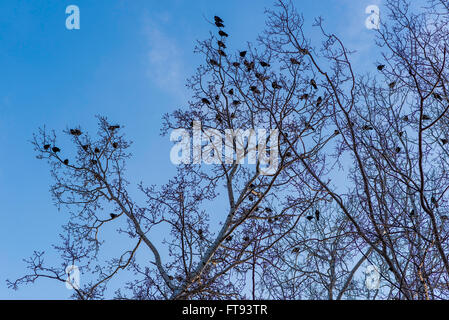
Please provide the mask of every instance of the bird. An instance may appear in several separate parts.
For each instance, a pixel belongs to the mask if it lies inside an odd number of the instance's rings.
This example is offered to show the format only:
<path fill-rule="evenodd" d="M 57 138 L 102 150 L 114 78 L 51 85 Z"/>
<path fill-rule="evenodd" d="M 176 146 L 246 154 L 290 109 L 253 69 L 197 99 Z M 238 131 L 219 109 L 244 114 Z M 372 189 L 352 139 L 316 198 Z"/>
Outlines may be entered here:
<path fill-rule="evenodd" d="M 401 152 L 401 148 L 400 147 L 396 147 L 395 149 L 396 153 L 397 153 Z"/>
<path fill-rule="evenodd" d="M 168 276 L 168 277 L 170 281 L 174 280 L 173 276 Z"/>
<path fill-rule="evenodd" d="M 118 217 L 118 215 L 113 213 L 110 213 L 111 220 L 112 219 L 116 219 L 114 218 Z"/>
<path fill-rule="evenodd" d="M 219 101 L 218 100 L 220 99 L 219 95 L 215 95 L 215 100 Z"/>
<path fill-rule="evenodd" d="M 396 83 L 395 81 L 392 82 L 388 84 L 390 85 L 388 85 L 390 89 L 393 89 L 395 87 Z"/>
<path fill-rule="evenodd" d="M 210 105 L 210 101 L 206 98 L 202 98 L 201 101 L 204 105 L 205 104 Z"/>
<path fill-rule="evenodd" d="M 445 138 L 441 138 L 443 139 L 440 139 L 441 143 L 444 145 L 448 143 L 449 141 L 449 140 Z"/>
<path fill-rule="evenodd" d="M 317 85 L 314 79 L 311 79 L 310 82 L 311 86 L 316 90 L 317 89 Z"/>
<path fill-rule="evenodd" d="M 96 147 L 94 150 L 95 153 L 99 153 L 100 152 L 99 148 Z"/>
<path fill-rule="evenodd" d="M 280 89 L 283 87 L 281 86 L 275 81 L 273 82 L 272 83 L 272 88 L 275 89 Z"/>
<path fill-rule="evenodd" d="M 340 131 L 338 130 L 334 130 L 334 135 L 339 135 L 340 133 Z"/>
<path fill-rule="evenodd" d="M 251 86 L 250 89 L 254 94 L 260 94 L 261 93 L 256 86 Z"/>
<path fill-rule="evenodd" d="M 238 62 L 233 62 L 232 65 L 237 68 L 238 66 L 239 68 L 240 63 Z"/>
<path fill-rule="evenodd" d="M 316 220 L 319 221 L 319 218 L 320 214 L 319 210 L 316 210 L 315 213 Z"/>
<path fill-rule="evenodd" d="M 382 71 L 384 69 L 385 65 L 378 65 L 377 68 L 377 70 Z"/>
<path fill-rule="evenodd" d="M 260 61 L 260 65 L 263 67 L 270 67 L 270 64 L 265 62 L 266 61 Z"/>
<path fill-rule="evenodd" d="M 266 207 L 265 210 L 266 212 L 271 213 L 272 211 L 272 209 L 268 207 Z"/>
<path fill-rule="evenodd" d="M 215 21 L 215 25 L 220 28 L 224 27 L 224 24 L 223 23 L 219 21 Z"/>
<path fill-rule="evenodd" d="M 246 236 L 242 239 L 246 242 L 250 241 L 249 240 L 249 237 L 247 236 Z"/>
<path fill-rule="evenodd" d="M 218 46 L 222 48 L 226 48 L 226 46 L 222 41 L 218 40 L 217 42 Z"/>
<path fill-rule="evenodd" d="M 310 221 L 313 219 L 313 218 L 314 217 L 309 215 L 305 218 Z"/>
<path fill-rule="evenodd" d="M 430 120 L 431 119 L 428 115 L 424 114 L 422 117 L 423 120 Z"/>
<path fill-rule="evenodd" d="M 303 94 L 300 98 L 300 100 L 308 99 L 309 95 L 307 94 Z"/>
<path fill-rule="evenodd" d="M 67 159 L 66 159 L 62 162 L 66 165 L 70 164 L 69 163 L 69 160 Z"/>
<path fill-rule="evenodd" d="M 247 52 L 248 51 L 240 51 L 239 53 L 240 57 L 244 58 L 246 56 Z"/>
<path fill-rule="evenodd" d="M 113 142 L 113 144 L 112 145 L 115 150 L 118 146 L 118 143 L 117 142 Z"/>
<path fill-rule="evenodd" d="M 413 208 L 410 213 L 410 216 L 414 216 L 415 215 L 415 211 Z"/>
<path fill-rule="evenodd" d="M 254 189 L 255 187 L 255 186 L 252 182 L 249 186 L 250 189 Z"/>
<path fill-rule="evenodd" d="M 319 96 L 316 102 L 316 106 L 318 107 L 321 103 L 323 99 L 321 98 L 323 97 Z"/>
<path fill-rule="evenodd" d="M 398 137 L 402 137 L 404 133 L 403 131 L 400 131 L 398 135 L 400 136 Z"/>
<path fill-rule="evenodd" d="M 224 37 L 228 37 L 228 34 L 225 32 L 221 30 L 217 33 L 221 36 Z"/>
<path fill-rule="evenodd" d="M 254 61 L 253 61 L 249 63 L 248 62 L 247 69 L 248 72 L 254 69 L 255 65 Z"/>
<path fill-rule="evenodd" d="M 120 125 L 112 125 L 108 127 L 108 130 L 112 131 L 116 131 L 115 130 L 120 128 Z"/>
<path fill-rule="evenodd" d="M 93 165 L 97 164 L 97 160 L 93 159 L 92 160 L 91 158 L 90 163 Z"/>
<path fill-rule="evenodd" d="M 53 147 L 52 150 L 54 153 L 60 152 L 61 151 L 60 148 L 56 147 Z"/>
<path fill-rule="evenodd" d="M 290 62 L 294 65 L 298 65 L 301 63 L 299 61 L 294 58 L 290 58 Z"/>
<path fill-rule="evenodd" d="M 215 118 L 218 122 L 222 122 L 222 119 L 220 115 L 218 114 L 217 113 Z"/>
<path fill-rule="evenodd" d="M 242 103 L 238 100 L 235 100 L 231 103 L 235 106 L 236 106 Z"/>
<path fill-rule="evenodd" d="M 407 115 L 405 115 L 402 120 L 405 121 L 409 121 L 409 119 Z"/>
<path fill-rule="evenodd" d="M 83 133 L 78 129 L 70 129 L 70 134 L 75 136 L 79 136 Z"/>
<path fill-rule="evenodd" d="M 373 127 L 368 125 L 364 125 L 362 128 L 362 130 L 369 131 L 375 129 Z"/>
<path fill-rule="evenodd" d="M 287 151 L 289 152 L 286 152 L 286 156 L 289 157 L 291 157 L 292 156 L 291 152 Z"/>
<path fill-rule="evenodd" d="M 442 101 L 442 99 L 441 95 L 435 92 L 433 94 L 434 98 L 440 101 Z"/>
<path fill-rule="evenodd" d="M 225 52 L 223 50 L 219 49 L 218 52 L 220 55 L 226 57 L 227 56 Z"/>
<path fill-rule="evenodd" d="M 249 195 L 251 196 L 248 197 L 249 201 L 253 201 L 254 200 L 253 196 Z"/>
<path fill-rule="evenodd" d="M 209 60 L 209 61 L 211 65 L 218 66 L 219 66 L 219 64 L 216 60 L 212 59 Z"/>
<path fill-rule="evenodd" d="M 44 150 L 48 150 L 50 148 L 50 144 L 46 144 L 43 146 Z"/>
<path fill-rule="evenodd" d="M 229 95 L 233 95 L 234 94 L 234 90 L 231 88 L 228 92 Z"/>
<path fill-rule="evenodd" d="M 215 21 L 223 23 L 224 21 L 218 16 L 214 16 L 214 21 Z"/>
<path fill-rule="evenodd" d="M 235 119 L 236 116 L 235 113 L 232 113 L 231 115 L 231 119 Z"/>
<path fill-rule="evenodd" d="M 88 151 L 89 145 L 82 145 L 82 149 L 85 151 Z"/>

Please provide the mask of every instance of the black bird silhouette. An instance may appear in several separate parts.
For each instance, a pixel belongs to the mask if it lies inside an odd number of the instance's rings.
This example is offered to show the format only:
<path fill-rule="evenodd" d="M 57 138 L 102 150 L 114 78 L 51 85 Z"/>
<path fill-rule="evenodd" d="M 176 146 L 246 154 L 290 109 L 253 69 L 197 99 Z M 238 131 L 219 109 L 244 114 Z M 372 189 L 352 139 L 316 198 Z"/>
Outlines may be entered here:
<path fill-rule="evenodd" d="M 202 98 L 201 100 L 203 104 L 205 104 L 210 105 L 210 101 L 206 98 Z"/>
<path fill-rule="evenodd" d="M 382 71 L 384 69 L 385 65 L 378 65 L 377 68 L 377 70 Z"/>
<path fill-rule="evenodd" d="M 60 148 L 56 147 L 53 147 L 52 150 L 54 153 L 60 152 L 61 151 Z"/>
<path fill-rule="evenodd" d="M 226 54 L 223 50 L 219 49 L 218 52 L 220 55 L 226 57 Z"/>
<path fill-rule="evenodd" d="M 260 61 L 260 65 L 263 67 L 270 67 L 270 64 L 263 61 Z"/>
<path fill-rule="evenodd" d="M 90 163 L 93 165 L 97 164 L 97 160 L 93 159 L 92 160 L 91 158 Z"/>
<path fill-rule="evenodd" d="M 392 82 L 388 84 L 390 85 L 388 85 L 390 89 L 393 89 L 395 87 L 396 83 L 395 81 Z"/>
<path fill-rule="evenodd" d="M 231 115 L 231 119 L 235 119 L 236 116 L 235 113 L 232 113 Z"/>
<path fill-rule="evenodd" d="M 281 86 L 275 81 L 273 82 L 272 83 L 272 88 L 275 89 L 280 89 L 283 87 Z"/>
<path fill-rule="evenodd" d="M 440 101 L 442 101 L 442 99 L 441 95 L 435 92 L 433 94 L 434 98 Z"/>
<path fill-rule="evenodd" d="M 362 128 L 362 130 L 369 131 L 375 129 L 373 127 L 368 125 L 364 125 Z"/>
<path fill-rule="evenodd" d="M 287 151 L 289 152 L 286 152 L 286 156 L 289 157 L 291 157 L 292 156 L 291 152 Z"/>
<path fill-rule="evenodd" d="M 212 59 L 208 60 L 210 61 L 211 65 L 218 66 L 219 66 L 219 64 L 216 60 Z"/>
<path fill-rule="evenodd" d="M 315 213 L 316 220 L 319 221 L 320 214 L 319 210 L 316 210 Z"/>
<path fill-rule="evenodd" d="M 247 236 L 246 236 L 242 239 L 246 242 L 250 241 L 249 240 L 249 237 Z"/>
<path fill-rule="evenodd" d="M 303 94 L 300 98 L 300 100 L 308 99 L 309 95 L 307 94 Z"/>
<path fill-rule="evenodd" d="M 78 129 L 70 129 L 70 134 L 75 136 L 79 136 L 83 133 Z"/>
<path fill-rule="evenodd" d="M 66 165 L 70 164 L 69 163 L 69 160 L 67 159 L 66 159 L 62 162 Z"/>
<path fill-rule="evenodd" d="M 238 100 L 235 100 L 231 103 L 235 106 L 236 106 L 242 103 Z"/>
<path fill-rule="evenodd" d="M 272 211 L 272 209 L 268 207 L 266 207 L 265 210 L 266 212 L 271 213 Z"/>
<path fill-rule="evenodd" d="M 320 96 L 319 96 L 316 103 L 316 106 L 319 106 L 320 105 L 322 101 L 322 97 Z"/>
<path fill-rule="evenodd" d="M 402 137 L 404 133 L 405 132 L 401 131 L 399 133 L 399 137 Z"/>
<path fill-rule="evenodd" d="M 437 201 L 433 195 L 431 198 L 431 201 L 435 206 L 437 209 L 439 207 Z"/>
<path fill-rule="evenodd" d="M 340 131 L 339 130 L 335 130 L 334 133 L 334 135 L 336 135 L 340 134 Z"/>
<path fill-rule="evenodd" d="M 405 115 L 402 120 L 405 121 L 409 121 L 409 119 L 407 115 Z"/>
<path fill-rule="evenodd" d="M 108 130 L 112 131 L 116 131 L 115 130 L 120 128 L 120 125 L 112 125 L 108 127 Z"/>
<path fill-rule="evenodd" d="M 214 16 L 214 20 L 218 22 L 223 22 L 221 23 L 225 22 L 218 16 Z"/>
<path fill-rule="evenodd" d="M 395 149 L 396 153 L 397 153 L 401 152 L 401 148 L 400 147 L 396 147 Z"/>
<path fill-rule="evenodd" d="M 410 216 L 414 216 L 415 215 L 415 211 L 413 208 L 410 213 Z"/>
<path fill-rule="evenodd" d="M 448 143 L 449 141 L 449 140 L 445 138 L 441 138 L 443 139 L 440 139 L 441 143 L 444 145 Z"/>
<path fill-rule="evenodd" d="M 226 48 L 226 46 L 222 41 L 218 40 L 217 43 L 219 47 Z"/>
<path fill-rule="evenodd" d="M 260 92 L 256 86 L 251 86 L 250 89 L 253 93 L 258 94 L 260 94 Z"/>
<path fill-rule="evenodd" d="M 219 122 L 221 123 L 222 121 L 222 119 L 220 115 L 218 114 L 217 113 L 215 119 Z"/>
<path fill-rule="evenodd" d="M 115 150 L 118 146 L 118 143 L 117 142 L 113 142 L 113 144 L 112 145 Z"/>
<path fill-rule="evenodd" d="M 292 253 L 298 253 L 299 252 L 299 248 L 293 248 Z"/>
<path fill-rule="evenodd" d="M 248 72 L 254 69 L 255 65 L 254 61 L 250 62 L 247 66 L 247 70 Z"/>
<path fill-rule="evenodd" d="M 89 145 L 82 145 L 82 149 L 85 151 L 88 151 Z"/>
<path fill-rule="evenodd" d="M 215 20 L 215 25 L 220 28 L 224 27 L 224 24 L 222 22 L 216 21 Z"/>
<path fill-rule="evenodd" d="M 95 153 L 99 153 L 100 152 L 99 148 L 96 147 L 94 150 Z"/>
<path fill-rule="evenodd" d="M 239 53 L 240 57 L 244 58 L 246 55 L 247 51 L 242 51 Z"/>
<path fill-rule="evenodd" d="M 254 199 L 252 195 L 251 195 L 248 197 L 249 201 L 253 201 Z"/>
<path fill-rule="evenodd" d="M 113 213 L 110 213 L 111 220 L 112 219 L 116 219 L 114 218 L 118 217 L 118 215 Z"/>
<path fill-rule="evenodd" d="M 234 62 L 231 64 L 235 67 L 239 67 L 240 63 L 236 62 Z"/>
<path fill-rule="evenodd" d="M 294 58 L 290 58 L 290 62 L 295 65 L 299 65 L 301 63 L 299 61 Z"/>
<path fill-rule="evenodd" d="M 313 216 L 310 216 L 310 215 L 305 218 L 310 221 L 313 219 Z"/>
<path fill-rule="evenodd" d="M 43 146 L 44 150 L 48 150 L 50 148 L 50 144 L 46 144 Z"/>
<path fill-rule="evenodd" d="M 219 101 L 218 100 L 220 99 L 219 95 L 216 95 L 215 98 L 215 100 Z"/>
<path fill-rule="evenodd" d="M 255 185 L 251 183 L 249 186 L 250 189 L 254 189 L 255 187 Z"/>
<path fill-rule="evenodd" d="M 422 117 L 423 120 L 430 120 L 431 119 L 428 115 L 424 114 Z"/>
<path fill-rule="evenodd" d="M 228 92 L 229 95 L 233 95 L 234 94 L 234 90 L 231 88 Z"/>
<path fill-rule="evenodd" d="M 311 86 L 316 90 L 317 90 L 317 85 L 314 79 L 311 79 L 310 82 Z"/>
<path fill-rule="evenodd" d="M 224 37 L 228 37 L 228 34 L 225 32 L 221 30 L 217 33 L 221 36 Z"/>

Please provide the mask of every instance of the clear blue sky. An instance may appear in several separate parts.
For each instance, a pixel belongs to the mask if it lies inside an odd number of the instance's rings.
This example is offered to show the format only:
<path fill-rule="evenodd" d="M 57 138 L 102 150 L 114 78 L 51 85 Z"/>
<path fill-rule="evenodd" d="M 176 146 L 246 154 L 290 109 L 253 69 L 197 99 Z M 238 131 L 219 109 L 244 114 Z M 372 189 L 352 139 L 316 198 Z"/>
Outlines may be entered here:
<path fill-rule="evenodd" d="M 15 291 L 6 288 L 5 279 L 15 279 L 26 272 L 22 259 L 31 255 L 34 250 L 47 250 L 50 255 L 48 263 L 55 262 L 50 245 L 58 241 L 58 233 L 69 215 L 63 210 L 58 212 L 51 199 L 49 189 L 52 182 L 47 164 L 36 159 L 30 140 L 39 127 L 45 125 L 59 133 L 67 127 L 80 125 L 93 133 L 96 122 L 94 115 L 100 114 L 125 125 L 127 136 L 135 142 L 132 148 L 134 156 L 129 164 L 128 176 L 132 183 L 163 184 L 174 174 L 174 167 L 169 160 L 170 143 L 168 138 L 159 135 L 162 114 L 186 105 L 189 94 L 184 88 L 185 79 L 191 75 L 202 59 L 193 53 L 195 40 L 207 38 L 210 30 L 216 30 L 204 20 L 218 14 L 225 20 L 226 30 L 230 35 L 229 41 L 235 49 L 256 38 L 257 33 L 263 31 L 264 9 L 273 5 L 272 0 L 220 1 L 90 0 L 57 0 L 35 1 L 0 0 L 0 224 L 0 299 L 66 299 L 71 292 L 59 283 L 43 280 Z M 317 15 L 323 16 L 328 27 L 343 38 L 351 49 L 360 50 L 354 62 L 363 71 L 372 67 L 376 50 L 373 40 L 373 32 L 365 29 L 365 7 L 372 4 L 380 4 L 380 0 L 327 0 L 317 1 L 295 0 L 296 8 L 304 14 L 308 29 Z M 72 4 L 79 6 L 81 17 L 81 29 L 68 31 L 65 27 L 65 7 Z"/>

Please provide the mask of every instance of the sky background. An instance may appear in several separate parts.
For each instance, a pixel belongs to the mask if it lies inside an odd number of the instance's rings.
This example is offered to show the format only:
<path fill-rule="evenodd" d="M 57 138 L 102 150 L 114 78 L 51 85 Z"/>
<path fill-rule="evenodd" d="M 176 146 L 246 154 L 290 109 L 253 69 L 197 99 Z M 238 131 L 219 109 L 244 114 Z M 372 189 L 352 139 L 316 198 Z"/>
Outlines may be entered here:
<path fill-rule="evenodd" d="M 51 244 L 56 243 L 62 226 L 69 216 L 65 210 L 58 211 L 52 202 L 49 189 L 52 182 L 46 162 L 37 160 L 30 141 L 33 134 L 44 125 L 60 134 L 66 128 L 78 125 L 94 134 L 96 128 L 95 115 L 99 114 L 124 125 L 127 137 L 135 142 L 130 150 L 134 155 L 128 164 L 127 177 L 133 185 L 141 181 L 147 184 L 165 184 L 176 172 L 168 157 L 172 145 L 168 136 L 160 137 L 161 119 L 163 114 L 185 106 L 190 94 L 185 87 L 185 81 L 202 61 L 201 57 L 193 53 L 196 40 L 206 38 L 217 29 L 208 23 L 216 15 L 222 17 L 230 36 L 226 43 L 232 48 L 239 49 L 248 41 L 253 42 L 264 27 L 264 10 L 273 6 L 273 0 L 228 1 L 197 0 L 193 1 L 117 0 L 56 0 L 36 1 L 0 0 L 0 265 L 0 299 L 67 299 L 71 293 L 63 284 L 49 280 L 42 280 L 14 291 L 6 288 L 6 279 L 15 279 L 27 273 L 22 259 L 31 256 L 34 250 L 46 250 L 49 254 L 47 263 L 57 265 L 58 261 L 52 253 Z M 382 13 L 381 0 L 326 0 L 316 1 L 294 0 L 295 7 L 306 17 L 306 29 L 316 35 L 311 26 L 315 17 L 322 16 L 328 29 L 341 37 L 348 48 L 359 51 L 352 59 L 357 72 L 373 70 L 379 50 L 374 43 L 374 32 L 365 28 L 365 8 L 370 5 L 379 5 Z M 81 30 L 67 30 L 65 8 L 71 4 L 80 7 Z"/>

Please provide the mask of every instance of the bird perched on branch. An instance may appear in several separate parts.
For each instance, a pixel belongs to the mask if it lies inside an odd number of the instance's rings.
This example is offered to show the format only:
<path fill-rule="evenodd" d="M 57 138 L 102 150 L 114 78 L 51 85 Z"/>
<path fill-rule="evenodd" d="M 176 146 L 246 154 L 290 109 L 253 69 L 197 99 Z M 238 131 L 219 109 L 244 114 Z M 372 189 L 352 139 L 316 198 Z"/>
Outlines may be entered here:
<path fill-rule="evenodd" d="M 436 100 L 442 101 L 442 99 L 441 95 L 435 92 L 434 91 L 433 95 Z"/>
<path fill-rule="evenodd" d="M 382 71 L 385 67 L 385 65 L 378 65 L 377 68 L 377 70 Z"/>
<path fill-rule="evenodd" d="M 222 41 L 218 40 L 217 42 L 218 46 L 222 48 L 226 48 L 226 46 Z"/>
<path fill-rule="evenodd" d="M 395 81 L 392 82 L 388 84 L 390 85 L 388 85 L 390 89 L 393 89 L 395 87 L 396 83 Z"/>
<path fill-rule="evenodd" d="M 409 119 L 407 115 L 405 115 L 402 120 L 405 121 L 409 121 Z"/>
<path fill-rule="evenodd" d="M 300 65 L 300 62 L 294 58 L 290 58 L 290 62 L 294 65 Z"/>
<path fill-rule="evenodd" d="M 240 63 L 238 62 L 233 62 L 232 65 L 237 68 L 238 67 L 240 66 Z"/>
<path fill-rule="evenodd" d="M 247 52 L 248 51 L 242 51 L 240 52 L 239 53 L 240 57 L 244 58 L 246 56 Z"/>
<path fill-rule="evenodd" d="M 79 136 L 83 133 L 78 129 L 70 129 L 70 134 L 75 136 Z"/>
<path fill-rule="evenodd" d="M 205 104 L 210 105 L 210 101 L 206 98 L 202 98 L 201 101 L 204 105 Z"/>
<path fill-rule="evenodd" d="M 112 145 L 115 150 L 118 146 L 118 143 L 117 142 L 113 142 L 113 144 Z"/>
<path fill-rule="evenodd" d="M 120 128 L 120 125 L 112 125 L 108 127 L 108 130 L 112 131 L 116 131 L 115 130 Z"/>
<path fill-rule="evenodd" d="M 319 96 L 316 102 L 316 106 L 318 107 L 321 103 L 323 99 L 321 98 L 323 97 Z"/>
<path fill-rule="evenodd" d="M 50 148 L 50 144 L 46 144 L 43 146 L 44 150 L 48 150 Z"/>
<path fill-rule="evenodd" d="M 362 128 L 362 130 L 368 131 L 373 130 L 375 129 L 371 126 L 369 125 L 364 125 Z"/>
<path fill-rule="evenodd" d="M 220 28 L 223 28 L 224 26 L 225 25 L 221 22 L 217 21 L 215 21 L 215 25 Z"/>
<path fill-rule="evenodd" d="M 443 145 L 444 145 L 448 143 L 449 142 L 448 139 L 444 138 L 440 139 L 440 140 Z"/>
<path fill-rule="evenodd" d="M 234 90 L 231 88 L 228 92 L 229 95 L 233 95 L 234 94 Z"/>
<path fill-rule="evenodd" d="M 280 89 L 283 87 L 281 86 L 275 81 L 273 82 L 272 83 L 272 88 L 276 90 L 276 89 Z"/>
<path fill-rule="evenodd" d="M 212 59 L 209 60 L 209 61 L 211 65 L 215 66 L 219 66 L 219 64 L 216 60 Z"/>
<path fill-rule="evenodd" d="M 214 21 L 223 23 L 224 21 L 218 16 L 214 16 Z"/>
<path fill-rule="evenodd" d="M 52 150 L 54 153 L 60 152 L 61 151 L 60 148 L 56 147 L 53 147 Z"/>
<path fill-rule="evenodd" d="M 67 159 L 66 159 L 62 162 L 66 165 L 70 164 L 69 163 L 69 160 Z"/>
<path fill-rule="evenodd" d="M 112 219 L 116 219 L 114 218 L 118 217 L 118 215 L 113 213 L 110 213 L 111 220 Z"/>
<path fill-rule="evenodd" d="M 270 67 L 270 64 L 263 61 L 260 61 L 260 65 L 263 67 Z"/>
<path fill-rule="evenodd" d="M 309 95 L 308 94 L 304 94 L 300 96 L 300 100 L 303 100 L 308 99 Z"/>
<path fill-rule="evenodd" d="M 431 120 L 431 119 L 428 115 L 424 114 L 422 117 L 423 120 Z"/>
<path fill-rule="evenodd" d="M 231 103 L 235 106 L 236 106 L 242 103 L 238 100 L 235 100 Z"/>
<path fill-rule="evenodd" d="M 317 221 L 319 221 L 320 213 L 319 209 L 318 211 L 317 209 L 315 212 L 315 217 Z"/>
<path fill-rule="evenodd" d="M 305 218 L 310 221 L 313 219 L 313 218 L 314 217 L 309 215 Z"/>
<path fill-rule="evenodd" d="M 221 30 L 217 33 L 221 36 L 224 37 L 228 37 L 228 34 L 225 32 Z"/>
<path fill-rule="evenodd" d="M 311 86 L 316 90 L 317 90 L 317 85 L 315 80 L 313 79 L 311 79 L 310 82 Z"/>
<path fill-rule="evenodd" d="M 94 150 L 95 153 L 99 153 L 100 152 L 99 148 L 96 147 Z"/>
<path fill-rule="evenodd" d="M 226 57 L 227 56 L 225 52 L 223 50 L 219 49 L 218 52 L 220 55 Z"/>

